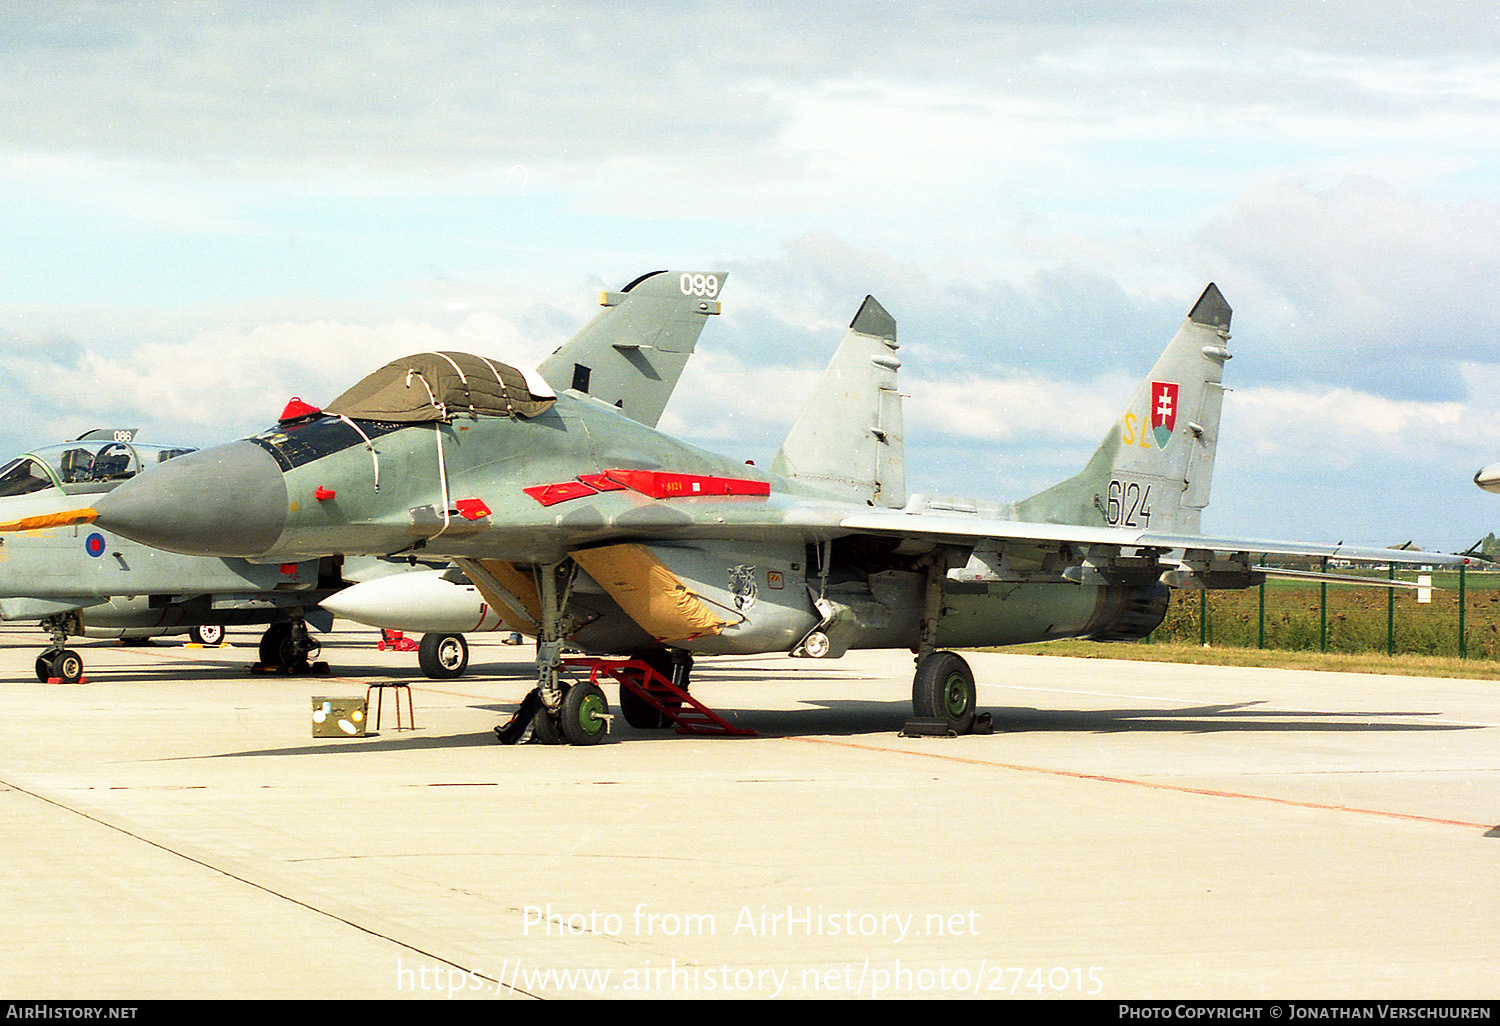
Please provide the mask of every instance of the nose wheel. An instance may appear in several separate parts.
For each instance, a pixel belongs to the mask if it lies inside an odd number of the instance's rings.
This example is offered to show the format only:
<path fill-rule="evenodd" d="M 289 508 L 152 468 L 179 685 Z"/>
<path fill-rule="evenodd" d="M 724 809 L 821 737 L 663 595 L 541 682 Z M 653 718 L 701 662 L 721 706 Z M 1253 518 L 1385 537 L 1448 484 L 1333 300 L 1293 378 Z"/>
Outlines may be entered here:
<path fill-rule="evenodd" d="M 516 714 L 506 723 L 495 728 L 497 737 L 503 744 L 517 744 L 529 739 L 541 744 L 568 744 L 578 746 L 591 746 L 601 743 L 608 734 L 612 718 L 606 697 L 600 687 L 591 681 L 562 685 L 563 693 L 561 703 L 556 711 L 548 710 L 542 702 L 539 690 L 534 690 L 526 696 Z"/>
<path fill-rule="evenodd" d="M 38 679 L 44 682 L 55 680 L 61 683 L 70 684 L 77 684 L 83 679 L 84 663 L 78 653 L 69 649 L 52 649 L 44 652 L 37 658 L 35 668 Z"/>
<path fill-rule="evenodd" d="M 51 645 L 36 658 L 35 670 L 38 679 L 43 682 L 55 681 L 68 684 L 76 684 L 83 680 L 84 662 L 78 653 L 65 647 L 69 636 L 83 635 L 83 625 L 79 613 L 75 610 L 43 620 L 40 626 L 48 633 Z"/>
<path fill-rule="evenodd" d="M 541 617 L 536 628 L 538 684 L 523 700 L 515 715 L 507 722 L 494 728 L 498 739 L 502 744 L 517 744 L 530 738 L 545 743 L 563 743 L 586 746 L 601 743 L 609 731 L 611 718 L 605 695 L 594 681 L 568 683 L 562 679 L 562 648 L 572 626 L 564 614 L 577 568 L 571 560 L 535 567 L 535 573 Z"/>

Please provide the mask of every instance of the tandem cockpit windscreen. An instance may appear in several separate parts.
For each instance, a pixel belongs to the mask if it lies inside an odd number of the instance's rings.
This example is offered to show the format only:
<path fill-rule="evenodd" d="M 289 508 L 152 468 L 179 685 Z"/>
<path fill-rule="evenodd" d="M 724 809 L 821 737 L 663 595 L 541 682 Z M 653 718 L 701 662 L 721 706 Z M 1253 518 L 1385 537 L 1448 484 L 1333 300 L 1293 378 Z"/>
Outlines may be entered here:
<path fill-rule="evenodd" d="M 75 440 L 41 447 L 13 459 L 0 468 L 0 497 L 22 495 L 57 488 L 67 494 L 81 494 L 108 491 L 120 483 L 161 462 L 194 451 L 191 447 L 146 444 L 134 442 L 135 430 L 94 430 Z"/>

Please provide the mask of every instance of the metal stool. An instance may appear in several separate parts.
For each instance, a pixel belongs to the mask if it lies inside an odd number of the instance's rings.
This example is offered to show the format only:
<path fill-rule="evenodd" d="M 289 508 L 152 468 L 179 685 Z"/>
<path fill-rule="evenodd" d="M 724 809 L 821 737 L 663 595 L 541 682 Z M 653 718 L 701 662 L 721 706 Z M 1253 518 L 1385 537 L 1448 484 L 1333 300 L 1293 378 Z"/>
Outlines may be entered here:
<path fill-rule="evenodd" d="M 370 692 L 375 691 L 376 701 L 375 729 L 379 730 L 381 718 L 383 691 L 389 688 L 398 689 L 395 698 L 395 706 L 397 721 L 397 730 L 410 729 L 415 729 L 415 720 L 410 685 L 405 683 L 395 682 L 368 683 L 365 699 L 367 711 L 369 706 Z M 400 696 L 404 689 L 408 702 L 409 726 L 403 726 L 400 705 Z"/>

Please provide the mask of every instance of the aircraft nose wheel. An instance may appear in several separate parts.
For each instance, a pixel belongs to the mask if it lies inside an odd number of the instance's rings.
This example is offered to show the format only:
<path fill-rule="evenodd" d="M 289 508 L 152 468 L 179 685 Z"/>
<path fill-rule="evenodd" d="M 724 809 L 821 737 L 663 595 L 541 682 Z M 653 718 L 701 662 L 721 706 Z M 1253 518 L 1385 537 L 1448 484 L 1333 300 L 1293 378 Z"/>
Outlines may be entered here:
<path fill-rule="evenodd" d="M 63 649 L 44 652 L 37 659 L 35 669 L 39 680 L 45 682 L 55 678 L 65 684 L 77 684 L 83 676 L 84 666 L 82 658 L 73 650 Z"/>
<path fill-rule="evenodd" d="M 258 647 L 259 662 L 251 669 L 255 672 L 268 672 L 298 675 L 312 673 L 327 673 L 327 664 L 323 662 L 313 662 L 320 650 L 320 644 L 311 638 L 305 624 L 300 621 L 285 621 L 271 624 L 263 634 Z"/>
<path fill-rule="evenodd" d="M 541 703 L 539 692 L 535 690 L 528 694 L 511 720 L 495 728 L 498 740 L 504 744 L 514 744 L 525 740 L 528 735 L 535 743 L 589 746 L 601 743 L 609 731 L 612 719 L 605 694 L 598 685 L 590 681 L 567 686 L 560 706 L 556 713 L 549 712 Z"/>
<path fill-rule="evenodd" d="M 592 682 L 574 684 L 566 692 L 559 717 L 559 726 L 564 737 L 570 743 L 576 745 L 594 745 L 603 740 L 609 729 L 608 703 L 601 689 Z"/>

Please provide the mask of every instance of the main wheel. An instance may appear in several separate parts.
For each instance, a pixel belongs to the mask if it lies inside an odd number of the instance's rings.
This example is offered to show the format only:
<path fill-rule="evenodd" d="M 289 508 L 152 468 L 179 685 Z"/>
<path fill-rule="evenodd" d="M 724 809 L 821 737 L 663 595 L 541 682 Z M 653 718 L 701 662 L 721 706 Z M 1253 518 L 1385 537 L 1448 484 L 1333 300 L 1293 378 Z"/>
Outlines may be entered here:
<path fill-rule="evenodd" d="M 56 653 L 50 661 L 51 672 L 50 677 L 58 677 L 63 684 L 76 684 L 81 679 L 84 669 L 84 662 L 77 653 L 71 650 L 64 649 Z"/>
<path fill-rule="evenodd" d="M 688 683 L 692 662 L 688 653 L 664 649 L 658 649 L 637 654 L 635 658 L 646 663 L 661 675 L 684 691 L 688 690 Z M 668 727 L 674 722 L 672 718 L 632 692 L 626 687 L 622 686 L 619 691 L 621 712 L 629 725 L 638 729 L 662 729 Z M 675 711 L 682 705 L 675 698 L 663 695 L 664 704 Z"/>
<path fill-rule="evenodd" d="M 626 686 L 622 685 L 619 690 L 620 711 L 627 723 L 633 728 L 650 730 L 666 728 L 672 722 L 664 713 Z"/>
<path fill-rule="evenodd" d="M 278 667 L 293 673 L 306 672 L 309 667 L 308 660 L 311 650 L 305 629 L 299 633 L 291 622 L 272 623 L 264 633 L 259 644 L 258 654 L 260 663 L 267 667 Z"/>
<path fill-rule="evenodd" d="M 426 676 L 436 679 L 450 679 L 460 677 L 467 667 L 469 652 L 465 638 L 459 634 L 445 634 L 429 633 L 423 635 L 419 647 L 419 666 Z"/>
<path fill-rule="evenodd" d="M 532 739 L 535 743 L 552 745 L 563 744 L 563 738 L 559 728 L 557 720 L 544 706 L 537 711 L 532 722 Z"/>
<path fill-rule="evenodd" d="M 559 727 L 565 740 L 573 745 L 593 745 L 602 741 L 608 730 L 608 704 L 603 692 L 594 682 L 574 684 L 566 693 L 559 716 Z"/>
<path fill-rule="evenodd" d="M 35 670 L 38 680 L 45 683 L 53 676 L 52 669 L 52 659 L 60 651 L 56 649 L 49 649 L 38 656 L 35 663 Z"/>
<path fill-rule="evenodd" d="M 193 627 L 189 633 L 192 640 L 199 644 L 213 646 L 221 644 L 226 633 L 225 626 L 217 624 L 210 624 Z"/>
<path fill-rule="evenodd" d="M 976 711 L 977 695 L 972 672 L 964 659 L 952 652 L 941 651 L 929 654 L 918 664 L 913 683 L 913 709 L 916 716 L 926 718 L 946 717 L 958 733 L 965 733 L 972 725 Z"/>

